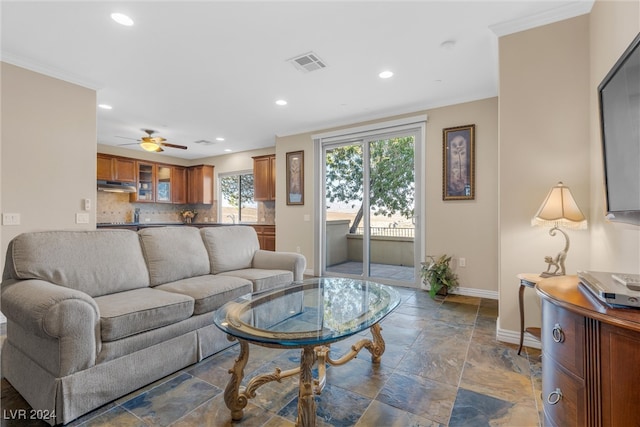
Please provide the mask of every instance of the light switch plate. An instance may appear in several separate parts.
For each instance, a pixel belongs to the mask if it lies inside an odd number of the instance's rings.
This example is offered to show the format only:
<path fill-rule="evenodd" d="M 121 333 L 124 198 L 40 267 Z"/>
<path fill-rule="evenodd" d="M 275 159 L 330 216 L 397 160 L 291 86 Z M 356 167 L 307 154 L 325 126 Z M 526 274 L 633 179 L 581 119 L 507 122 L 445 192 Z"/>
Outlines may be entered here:
<path fill-rule="evenodd" d="M 2 214 L 2 224 L 5 225 L 20 225 L 21 221 L 20 214 L 18 213 L 6 213 Z"/>

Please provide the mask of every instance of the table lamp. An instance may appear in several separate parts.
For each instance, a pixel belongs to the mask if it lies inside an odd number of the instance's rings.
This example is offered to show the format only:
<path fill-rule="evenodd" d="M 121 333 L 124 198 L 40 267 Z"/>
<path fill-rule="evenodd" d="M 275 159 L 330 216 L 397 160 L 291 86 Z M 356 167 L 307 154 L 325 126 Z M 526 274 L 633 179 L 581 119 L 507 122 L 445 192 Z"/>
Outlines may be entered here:
<path fill-rule="evenodd" d="M 549 233 L 553 237 L 558 232 L 562 233 L 565 238 L 565 247 L 555 257 L 545 256 L 545 261 L 548 265 L 546 271 L 540 274 L 542 277 L 557 276 L 561 276 L 566 274 L 565 267 L 565 262 L 570 245 L 569 236 L 560 227 L 579 229 L 586 229 L 587 225 L 587 221 L 574 199 L 569 188 L 561 182 L 552 187 L 539 209 L 533 218 L 531 222 L 533 226 L 551 226 Z M 552 266 L 555 270 L 551 271 Z"/>

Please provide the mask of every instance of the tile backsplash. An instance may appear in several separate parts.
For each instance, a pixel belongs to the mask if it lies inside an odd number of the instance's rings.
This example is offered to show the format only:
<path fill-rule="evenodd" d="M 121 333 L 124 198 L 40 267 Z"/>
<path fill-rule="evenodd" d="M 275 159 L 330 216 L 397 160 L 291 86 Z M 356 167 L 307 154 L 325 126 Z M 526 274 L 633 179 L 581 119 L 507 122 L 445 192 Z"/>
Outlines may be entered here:
<path fill-rule="evenodd" d="M 193 222 L 218 222 L 217 213 L 217 200 L 212 205 L 190 204 L 146 203 L 131 203 L 127 193 L 112 193 L 98 191 L 97 198 L 96 223 L 122 223 L 133 222 L 134 211 L 137 207 L 140 211 L 140 222 L 162 223 L 183 222 L 179 212 L 184 209 L 195 209 L 198 214 Z M 275 224 L 275 202 L 258 202 L 258 212 L 259 222 L 270 224 Z"/>

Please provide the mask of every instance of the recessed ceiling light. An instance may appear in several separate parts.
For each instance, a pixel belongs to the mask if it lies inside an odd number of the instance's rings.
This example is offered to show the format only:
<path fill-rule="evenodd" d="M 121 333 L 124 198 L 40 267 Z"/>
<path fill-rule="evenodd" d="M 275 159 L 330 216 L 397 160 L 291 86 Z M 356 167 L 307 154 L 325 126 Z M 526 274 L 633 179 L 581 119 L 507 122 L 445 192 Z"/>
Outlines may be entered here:
<path fill-rule="evenodd" d="M 99 104 L 98 107 L 102 109 L 109 110 L 113 109 L 112 108 L 112 106 L 105 104 Z"/>
<path fill-rule="evenodd" d="M 131 26 L 135 23 L 134 22 L 130 17 L 124 14 L 120 13 L 111 13 L 111 18 L 116 22 L 124 26 Z"/>
<path fill-rule="evenodd" d="M 216 137 L 216 139 L 215 137 L 216 141 L 223 141 L 226 139 L 223 137 Z"/>
<path fill-rule="evenodd" d="M 282 99 L 280 99 L 275 101 L 276 105 L 280 106 L 284 106 L 287 105 L 287 101 Z"/>
<path fill-rule="evenodd" d="M 393 76 L 394 74 L 392 71 L 386 70 L 380 73 L 379 72 L 379 77 L 383 79 L 387 79 Z"/>
<path fill-rule="evenodd" d="M 232 149 L 226 149 L 223 151 L 228 152 L 232 152 Z"/>
<path fill-rule="evenodd" d="M 442 42 L 440 46 L 443 50 L 452 50 L 456 45 L 456 41 L 454 40 L 447 40 L 443 42 Z"/>

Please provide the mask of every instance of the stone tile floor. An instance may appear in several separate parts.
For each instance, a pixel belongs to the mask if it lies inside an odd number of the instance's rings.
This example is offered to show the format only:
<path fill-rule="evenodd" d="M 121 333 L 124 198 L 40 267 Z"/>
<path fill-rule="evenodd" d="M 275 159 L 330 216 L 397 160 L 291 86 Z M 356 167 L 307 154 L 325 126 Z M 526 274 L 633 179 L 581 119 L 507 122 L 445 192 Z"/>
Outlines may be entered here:
<path fill-rule="evenodd" d="M 438 301 L 431 300 L 425 291 L 397 287 L 402 296 L 402 304 L 381 323 L 387 348 L 380 364 L 372 364 L 366 349 L 346 365 L 327 368 L 327 386 L 317 398 L 318 426 L 373 426 L 377 427 L 434 426 L 539 426 L 541 417 L 541 363 L 539 350 L 528 348 L 518 357 L 516 346 L 495 341 L 497 301 L 454 295 Z M 296 417 L 297 383 L 295 377 L 258 388 L 256 398 L 250 399 L 241 422 L 232 422 L 223 399 L 223 391 L 229 376 L 228 371 L 240 351 L 237 345 L 106 405 L 68 424 L 74 426 L 294 426 Z M 245 380 L 258 372 L 273 372 L 275 367 L 287 369 L 298 365 L 300 350 L 282 350 L 250 346 L 249 362 L 245 370 Z M 30 407 L 3 377 L 1 387 L 2 426 L 39 426 L 45 423 L 12 419 L 10 410 Z M 332 345 L 333 358 L 344 353 L 361 335 Z"/>

